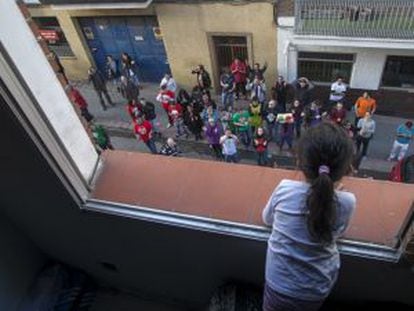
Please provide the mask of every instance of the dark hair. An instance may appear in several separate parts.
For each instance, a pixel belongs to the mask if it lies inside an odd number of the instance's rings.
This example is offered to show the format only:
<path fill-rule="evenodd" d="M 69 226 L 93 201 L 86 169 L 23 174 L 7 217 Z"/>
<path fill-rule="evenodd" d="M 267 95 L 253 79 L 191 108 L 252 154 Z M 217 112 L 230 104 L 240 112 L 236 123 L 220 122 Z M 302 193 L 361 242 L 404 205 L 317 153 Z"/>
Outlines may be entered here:
<path fill-rule="evenodd" d="M 409 128 L 411 128 L 413 126 L 413 122 L 412 121 L 409 121 L 405 122 L 405 125 Z"/>
<path fill-rule="evenodd" d="M 307 225 L 309 233 L 314 239 L 325 244 L 329 244 L 333 241 L 332 233 L 336 218 L 337 199 L 335 194 L 334 183 L 342 179 L 349 171 L 351 166 L 353 151 L 352 143 L 343 129 L 328 122 L 323 122 L 317 126 L 309 129 L 302 137 L 299 143 L 298 148 L 299 166 L 310 185 L 306 201 L 307 217 Z M 329 172 L 320 172 L 321 165 L 329 167 Z"/>

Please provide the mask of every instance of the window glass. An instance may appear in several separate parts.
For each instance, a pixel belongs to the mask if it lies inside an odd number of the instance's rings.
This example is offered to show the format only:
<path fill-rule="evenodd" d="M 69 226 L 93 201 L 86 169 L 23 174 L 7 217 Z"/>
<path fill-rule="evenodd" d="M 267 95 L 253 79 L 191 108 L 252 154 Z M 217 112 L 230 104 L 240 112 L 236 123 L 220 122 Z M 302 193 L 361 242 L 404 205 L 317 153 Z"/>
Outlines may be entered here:
<path fill-rule="evenodd" d="M 382 85 L 385 86 L 395 87 L 410 88 L 414 88 L 414 57 L 392 56 L 388 56 L 384 70 L 382 80 Z"/>

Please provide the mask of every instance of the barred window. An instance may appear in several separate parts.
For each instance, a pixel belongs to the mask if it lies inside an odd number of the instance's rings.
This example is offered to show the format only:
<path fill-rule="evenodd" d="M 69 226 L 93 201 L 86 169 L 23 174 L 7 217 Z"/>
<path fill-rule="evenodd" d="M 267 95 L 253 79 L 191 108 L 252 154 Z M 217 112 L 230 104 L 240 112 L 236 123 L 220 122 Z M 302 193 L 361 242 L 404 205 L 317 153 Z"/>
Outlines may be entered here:
<path fill-rule="evenodd" d="M 298 52 L 298 72 L 299 76 L 303 76 L 313 81 L 320 82 L 331 82 L 335 80 L 339 77 L 341 77 L 347 81 L 350 81 L 354 59 L 354 55 L 352 54 L 324 53 L 318 52 Z"/>
<path fill-rule="evenodd" d="M 37 24 L 39 28 L 40 34 L 46 41 L 50 49 L 55 52 L 57 56 L 61 57 L 74 56 L 73 52 L 70 47 L 62 30 L 58 21 L 55 17 L 38 17 L 33 19 Z"/>
<path fill-rule="evenodd" d="M 414 88 L 414 57 L 396 56 L 388 56 L 386 62 L 382 78 L 382 85 L 391 87 Z"/>

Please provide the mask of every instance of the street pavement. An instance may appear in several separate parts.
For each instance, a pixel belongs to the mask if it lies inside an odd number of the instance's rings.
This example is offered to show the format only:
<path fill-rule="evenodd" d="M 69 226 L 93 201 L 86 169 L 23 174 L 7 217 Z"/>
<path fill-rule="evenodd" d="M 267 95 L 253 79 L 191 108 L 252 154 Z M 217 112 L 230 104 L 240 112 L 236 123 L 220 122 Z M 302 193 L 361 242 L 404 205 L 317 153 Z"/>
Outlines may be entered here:
<path fill-rule="evenodd" d="M 72 82 L 81 92 L 88 101 L 90 111 L 95 117 L 95 121 L 108 129 L 112 139 L 115 148 L 118 149 L 143 152 L 147 152 L 146 146 L 136 140 L 133 135 L 131 122 L 125 108 L 126 102 L 113 85 L 108 84 L 109 93 L 116 107 L 108 106 L 107 110 L 103 111 L 99 103 L 99 100 L 91 85 L 81 81 L 79 82 Z M 394 138 L 396 128 L 407 120 L 399 118 L 379 115 L 373 115 L 376 122 L 376 131 L 375 135 L 371 141 L 368 150 L 368 155 L 362 162 L 360 168 L 362 170 L 384 172 L 389 172 L 394 163 L 386 161 L 390 151 Z M 166 115 L 160 104 L 156 102 L 155 98 L 158 92 L 158 85 L 154 84 L 143 83 L 140 96 L 155 103 L 157 115 L 160 120 L 162 126 L 161 130 L 164 138 L 169 137 L 174 137 L 175 133 L 174 128 L 166 128 L 167 120 Z M 205 141 L 199 143 L 195 143 L 193 138 L 186 140 L 179 140 L 179 145 L 183 151 L 182 156 L 210 160 L 214 160 L 209 151 Z M 276 144 L 272 143 L 268 146 L 270 155 L 285 157 L 293 157 L 290 153 L 284 151 L 280 153 Z M 242 162 L 246 164 L 256 164 L 254 157 L 253 148 L 242 153 Z M 408 154 L 414 154 L 414 143 L 410 147 Z M 216 103 L 220 105 L 219 97 L 216 97 Z M 246 104 L 244 102 L 236 104 L 236 106 Z M 350 111 L 349 117 L 352 122 L 352 118 Z M 157 146 L 160 147 L 160 141 Z M 239 149 L 245 149 L 243 146 Z"/>

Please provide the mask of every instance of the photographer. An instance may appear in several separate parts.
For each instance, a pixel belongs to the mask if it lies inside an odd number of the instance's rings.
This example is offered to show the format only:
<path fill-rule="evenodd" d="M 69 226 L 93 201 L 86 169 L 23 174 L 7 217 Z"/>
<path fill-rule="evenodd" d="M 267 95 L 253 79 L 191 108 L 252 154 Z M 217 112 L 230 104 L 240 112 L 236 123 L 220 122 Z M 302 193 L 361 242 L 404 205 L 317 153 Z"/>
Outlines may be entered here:
<path fill-rule="evenodd" d="M 238 139 L 236 135 L 232 134 L 231 130 L 227 129 L 224 134 L 220 139 L 220 143 L 222 146 L 222 151 L 224 158 L 226 162 L 231 162 L 236 163 L 238 162 L 238 158 L 237 147 Z"/>
<path fill-rule="evenodd" d="M 209 73 L 205 70 L 204 66 L 200 64 L 196 68 L 191 71 L 192 74 L 196 74 L 197 81 L 197 85 L 201 91 L 204 91 L 209 92 L 209 90 L 211 87 L 211 81 Z"/>

